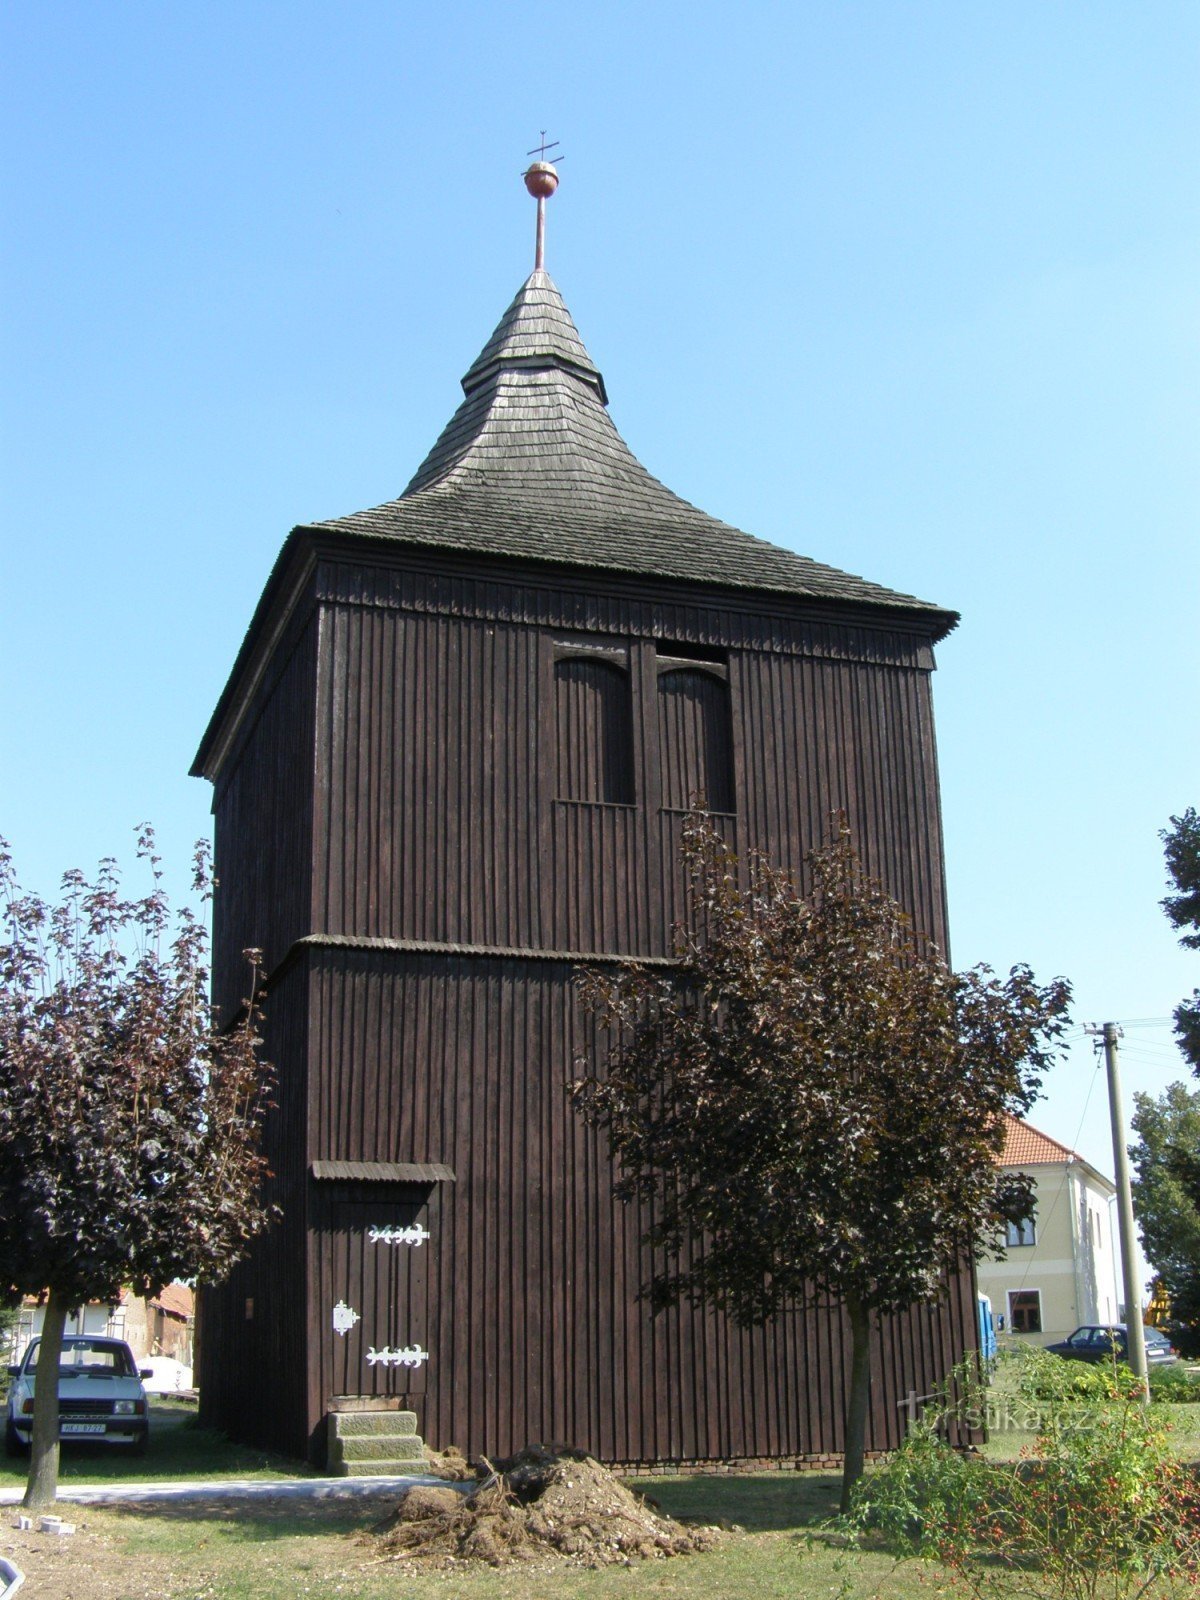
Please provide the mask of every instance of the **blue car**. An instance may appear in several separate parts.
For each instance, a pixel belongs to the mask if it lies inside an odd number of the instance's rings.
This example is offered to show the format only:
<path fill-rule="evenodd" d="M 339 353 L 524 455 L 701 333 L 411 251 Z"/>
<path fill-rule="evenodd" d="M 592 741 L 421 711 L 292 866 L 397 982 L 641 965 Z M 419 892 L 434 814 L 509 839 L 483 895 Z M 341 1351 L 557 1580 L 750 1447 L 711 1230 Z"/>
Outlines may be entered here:
<path fill-rule="evenodd" d="M 1094 1363 L 1115 1359 L 1128 1361 L 1128 1338 L 1125 1324 L 1112 1325 L 1084 1325 L 1078 1328 L 1065 1340 L 1047 1347 L 1049 1352 L 1070 1359 Z M 1152 1366 L 1176 1363 L 1179 1358 L 1166 1336 L 1158 1329 L 1146 1326 L 1144 1330 L 1147 1364 Z"/>

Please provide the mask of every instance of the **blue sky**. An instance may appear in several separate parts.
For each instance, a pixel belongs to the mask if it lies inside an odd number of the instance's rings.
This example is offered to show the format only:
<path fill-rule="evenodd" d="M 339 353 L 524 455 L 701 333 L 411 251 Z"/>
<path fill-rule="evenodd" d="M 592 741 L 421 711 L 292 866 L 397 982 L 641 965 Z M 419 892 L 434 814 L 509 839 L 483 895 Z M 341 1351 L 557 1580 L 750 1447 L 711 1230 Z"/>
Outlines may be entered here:
<path fill-rule="evenodd" d="M 962 611 L 935 678 L 955 964 L 1028 962 L 1075 981 L 1080 1021 L 1151 1019 L 1126 1033 L 1126 1085 L 1156 1091 L 1184 1072 L 1162 1020 L 1200 975 L 1163 920 L 1160 827 L 1200 795 L 1196 732 L 1199 10 L 1193 3 L 653 4 L 389 4 L 36 5 L 23 0 L 0 18 L 3 134 L 0 659 L 5 674 L 0 819 L 27 883 L 50 891 L 63 867 L 131 853 L 134 823 L 152 818 L 180 888 L 191 841 L 208 829 L 209 792 L 186 771 L 275 554 L 290 525 L 374 505 L 398 493 L 457 403 L 459 380 L 532 263 L 532 209 L 518 175 L 542 125 L 563 144 L 562 189 L 550 206 L 548 263 L 607 382 L 615 421 L 638 456 L 678 492 L 751 532 Z M 1102 1086 L 1082 1039 L 1031 1120 L 1110 1169 Z"/>

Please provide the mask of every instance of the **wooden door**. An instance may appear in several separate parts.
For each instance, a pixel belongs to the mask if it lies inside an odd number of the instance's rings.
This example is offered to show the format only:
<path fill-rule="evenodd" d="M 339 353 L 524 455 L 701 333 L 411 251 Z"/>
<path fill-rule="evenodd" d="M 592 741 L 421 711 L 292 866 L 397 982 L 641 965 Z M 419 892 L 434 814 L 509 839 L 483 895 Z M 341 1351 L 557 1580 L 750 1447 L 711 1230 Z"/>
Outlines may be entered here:
<path fill-rule="evenodd" d="M 334 1396 L 381 1397 L 424 1394 L 426 1386 L 427 1346 L 427 1267 L 430 1251 L 427 1196 L 424 1192 L 411 1198 L 329 1197 L 323 1241 L 328 1286 L 327 1313 L 333 1325 L 328 1345 L 331 1369 L 327 1374 L 327 1393 Z"/>

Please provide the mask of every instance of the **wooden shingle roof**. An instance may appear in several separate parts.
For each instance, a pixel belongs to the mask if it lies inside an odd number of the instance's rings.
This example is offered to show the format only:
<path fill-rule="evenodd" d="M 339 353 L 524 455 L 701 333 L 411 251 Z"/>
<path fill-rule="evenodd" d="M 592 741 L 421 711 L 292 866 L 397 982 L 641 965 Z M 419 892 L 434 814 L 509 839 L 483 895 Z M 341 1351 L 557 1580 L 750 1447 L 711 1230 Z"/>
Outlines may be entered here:
<path fill-rule="evenodd" d="M 219 768 L 230 732 L 265 660 L 268 619 L 314 547 L 346 539 L 498 560 L 613 573 L 625 578 L 685 583 L 724 591 L 740 591 L 835 608 L 843 619 L 848 607 L 937 642 L 957 624 L 957 614 L 758 539 L 709 515 L 670 491 L 644 468 L 619 435 L 608 413 L 604 380 L 585 348 L 556 286 L 545 271 L 535 270 L 522 286 L 463 380 L 464 400 L 399 498 L 347 516 L 294 527 L 279 555 L 191 769 L 212 777 Z"/>
<path fill-rule="evenodd" d="M 528 277 L 463 380 L 463 402 L 398 500 L 312 526 L 320 531 L 366 535 L 493 556 L 517 558 L 896 609 L 919 616 L 936 639 L 957 622 L 956 614 L 778 547 L 712 517 L 675 495 L 645 469 L 625 444 L 609 417 L 603 378 L 588 354 L 555 284 L 543 270 Z"/>

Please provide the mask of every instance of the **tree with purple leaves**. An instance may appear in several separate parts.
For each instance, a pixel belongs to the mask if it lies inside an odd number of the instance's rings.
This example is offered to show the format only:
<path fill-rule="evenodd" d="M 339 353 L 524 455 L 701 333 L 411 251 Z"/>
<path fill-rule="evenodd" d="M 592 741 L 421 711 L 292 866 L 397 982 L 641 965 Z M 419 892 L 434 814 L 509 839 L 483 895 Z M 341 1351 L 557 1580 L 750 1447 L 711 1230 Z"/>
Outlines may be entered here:
<path fill-rule="evenodd" d="M 844 1503 L 863 1468 L 869 1399 L 871 1324 L 879 1315 L 940 1298 L 964 1264 L 995 1247 L 1005 1221 L 1029 1213 L 1029 1180 L 999 1173 L 1005 1114 L 1025 1111 L 1066 1027 L 1070 988 L 1062 978 L 1040 987 L 1025 966 L 999 981 L 986 967 L 956 975 L 904 912 L 862 868 L 843 818 L 831 843 L 811 856 L 812 893 L 803 897 L 787 876 L 756 859 L 744 881 L 737 862 L 700 815 L 690 817 L 683 846 L 692 886 L 692 926 L 677 930 L 678 961 L 670 971 L 628 965 L 615 977 L 594 973 L 584 979 L 584 998 L 607 1034 L 606 1059 L 584 1060 L 575 1093 L 585 1117 L 607 1131 L 622 1199 L 647 1201 L 652 1221 L 645 1238 L 664 1264 L 643 1288 L 656 1305 L 709 1302 L 749 1326 L 819 1296 L 840 1299 L 850 1327 L 852 1352 L 845 1415 Z"/>
<path fill-rule="evenodd" d="M 137 852 L 150 873 L 149 893 L 126 899 L 115 862 L 105 859 L 90 883 L 79 870 L 66 873 L 56 905 L 20 890 L 8 848 L 0 841 L 0 1285 L 10 1303 L 25 1294 L 46 1298 L 37 1368 L 27 1506 L 40 1507 L 56 1498 L 59 1454 L 58 1373 L 65 1319 L 72 1309 L 89 1302 L 117 1302 L 123 1287 L 151 1295 L 176 1278 L 219 1278 L 271 1217 L 262 1193 L 267 1164 L 259 1146 L 270 1075 L 258 1058 L 257 957 L 251 952 L 250 998 L 231 1028 L 218 1030 L 208 1002 L 207 934 L 200 916 L 188 907 L 172 916 L 151 831 L 142 829 Z M 197 846 L 193 886 L 202 903 L 211 897 L 212 881 L 207 847 Z"/>

